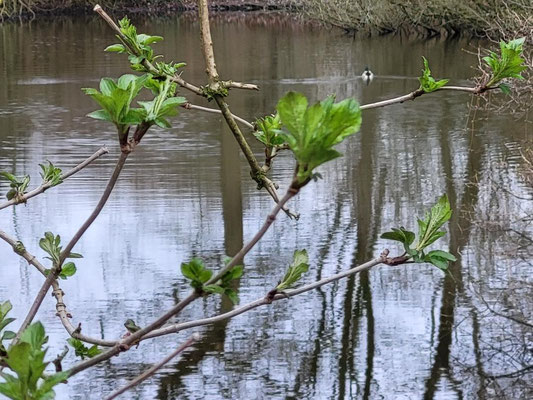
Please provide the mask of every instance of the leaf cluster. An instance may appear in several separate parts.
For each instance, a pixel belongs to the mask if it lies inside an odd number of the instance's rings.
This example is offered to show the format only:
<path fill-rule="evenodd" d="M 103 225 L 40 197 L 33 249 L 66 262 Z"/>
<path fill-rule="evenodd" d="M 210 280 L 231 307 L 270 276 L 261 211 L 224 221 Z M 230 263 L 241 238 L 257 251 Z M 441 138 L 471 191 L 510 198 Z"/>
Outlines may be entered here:
<path fill-rule="evenodd" d="M 44 361 L 47 350 L 42 348 L 48 341 L 43 325 L 39 322 L 36 322 L 25 329 L 20 338 L 20 342 L 10 348 L 4 360 L 7 365 L 15 375 L 4 373 L 0 374 L 5 382 L 0 383 L 0 393 L 11 399 L 16 400 L 26 399 L 31 400 L 47 400 L 55 398 L 54 386 L 65 380 L 68 376 L 68 372 L 60 372 L 50 376 L 43 377 L 43 373 L 48 363 Z"/>
<path fill-rule="evenodd" d="M 313 176 L 313 170 L 320 165 L 342 155 L 337 151 L 332 147 L 337 145 L 346 137 L 358 131 L 361 123 L 361 111 L 357 102 L 351 98 L 335 103 L 335 96 L 330 96 L 325 100 L 308 107 L 308 100 L 302 93 L 289 92 L 278 102 L 277 109 L 282 123 L 287 132 L 279 134 L 286 141 L 293 152 L 297 161 L 297 179 L 300 184 L 308 182 Z"/>
<path fill-rule="evenodd" d="M 429 67 L 427 59 L 424 56 L 423 59 L 424 68 L 422 70 L 423 73 L 421 77 L 418 78 L 420 82 L 420 89 L 427 93 L 435 91 L 447 84 L 449 80 L 448 79 L 444 79 L 436 81 L 431 75 L 431 71 Z"/>
<path fill-rule="evenodd" d="M 92 118 L 112 122 L 117 128 L 120 142 L 124 144 L 131 125 L 145 123 L 149 126 L 156 124 L 161 127 L 167 128 L 172 127 L 166 118 L 178 114 L 177 107 L 187 101 L 184 97 L 173 97 L 176 90 L 176 85 L 166 78 L 162 81 L 155 79 L 149 74 L 138 76 L 127 74 L 120 77 L 116 82 L 110 78 L 103 78 L 100 83 L 100 91 L 90 88 L 82 89 L 104 109 L 93 112 L 87 115 Z M 150 101 L 137 101 L 141 108 L 132 108 L 132 102 L 143 88 L 149 88 L 156 96 Z"/>
<path fill-rule="evenodd" d="M 60 168 L 56 167 L 47 159 L 48 165 L 44 164 L 39 164 L 42 170 L 40 174 L 44 183 L 48 183 L 52 186 L 55 186 L 63 182 L 61 177 L 62 171 Z"/>
<path fill-rule="evenodd" d="M 282 127 L 281 120 L 278 112 L 274 115 L 266 116 L 262 118 L 256 119 L 255 124 L 256 130 L 253 132 L 254 136 L 268 148 L 273 148 L 277 146 L 283 145 L 285 141 L 281 134 L 282 133 L 281 128 Z"/>
<path fill-rule="evenodd" d="M 489 55 L 483 58 L 491 70 L 491 76 L 486 86 L 489 87 L 496 85 L 502 80 L 508 78 L 512 78 L 523 79 L 521 72 L 527 69 L 525 61 L 522 57 L 523 45 L 526 37 L 512 40 L 508 42 L 500 41 L 500 53 L 499 55 L 494 52 L 490 52 Z M 507 85 L 501 84 L 500 89 L 507 94 L 510 91 Z"/>
<path fill-rule="evenodd" d="M 123 42 L 123 44 L 115 44 L 107 47 L 104 51 L 110 52 L 129 53 L 128 58 L 131 64 L 131 68 L 137 71 L 148 72 L 146 68 L 142 64 L 144 60 L 146 60 L 151 63 L 156 59 L 163 56 L 154 56 L 154 51 L 150 45 L 163 40 L 163 37 L 159 36 L 153 36 L 145 34 L 138 34 L 135 26 L 131 24 L 130 20 L 126 17 L 125 17 L 119 21 L 120 30 L 124 37 L 117 35 L 117 38 Z"/>
<path fill-rule="evenodd" d="M 51 232 L 46 232 L 44 237 L 39 240 L 39 245 L 49 256 L 44 258 L 50 259 L 55 267 L 59 266 L 62 247 L 60 244 L 61 240 L 60 235 L 55 235 Z M 76 271 L 75 263 L 69 262 L 61 266 L 60 272 L 58 276 L 62 279 L 66 279 L 69 277 L 74 275 Z M 65 258 L 83 258 L 82 254 L 76 253 L 71 253 Z M 50 269 L 46 269 L 44 274 L 48 275 L 50 273 Z"/>
<path fill-rule="evenodd" d="M 4 178 L 10 182 L 10 189 L 6 195 L 6 198 L 9 200 L 23 196 L 26 192 L 27 189 L 30 182 L 30 178 L 29 175 L 20 176 L 16 176 L 8 172 L 0 172 L 0 177 Z"/>
<path fill-rule="evenodd" d="M 4 330 L 6 326 L 15 321 L 15 318 L 8 318 L 7 315 L 12 308 L 12 305 L 9 300 L 6 301 L 0 304 L 0 358 L 7 355 L 6 349 L 3 344 L 3 340 L 12 340 L 15 336 L 14 331 Z"/>
<path fill-rule="evenodd" d="M 293 262 L 289 266 L 287 271 L 283 278 L 276 287 L 276 291 L 282 291 L 291 287 L 300 280 L 303 274 L 308 271 L 309 267 L 309 261 L 307 252 L 304 248 L 303 250 L 296 250 L 293 255 Z"/>
<path fill-rule="evenodd" d="M 96 344 L 90 347 L 85 346 L 83 342 L 75 338 L 69 338 L 67 341 L 70 346 L 74 348 L 76 356 L 81 357 L 82 361 L 86 358 L 91 358 L 101 353 L 101 351 Z"/>
<path fill-rule="evenodd" d="M 150 77 L 147 74 L 139 76 L 128 74 L 121 76 L 116 82 L 111 78 L 103 78 L 100 82 L 100 91 L 93 88 L 86 88 L 82 89 L 85 93 L 93 98 L 103 109 L 92 112 L 88 116 L 92 118 L 112 122 L 117 128 L 119 136 L 122 139 L 128 132 L 130 125 L 139 123 L 143 121 L 143 115 L 140 109 L 131 108 L 131 103 L 143 87 L 145 82 Z"/>
<path fill-rule="evenodd" d="M 218 281 L 208 285 L 203 285 L 210 280 L 213 274 L 213 271 L 207 269 L 201 259 L 197 258 L 193 258 L 189 263 L 181 263 L 181 271 L 183 275 L 191 281 L 190 284 L 196 290 L 201 293 L 208 293 L 226 295 L 235 305 L 240 301 L 237 292 L 232 287 L 232 281 L 240 278 L 243 273 L 243 266 L 241 265 L 233 267 L 222 276 Z"/>
<path fill-rule="evenodd" d="M 450 219 L 452 212 L 447 196 L 443 195 L 433 207 L 426 214 L 424 219 L 418 219 L 418 243 L 413 247 L 411 247 L 415 240 L 415 233 L 407 230 L 403 227 L 398 228 L 392 228 L 392 231 L 383 233 L 380 238 L 397 241 L 403 244 L 406 254 L 417 263 L 430 263 L 442 270 L 447 270 L 449 261 L 456 261 L 456 257 L 448 252 L 440 250 L 433 250 L 425 253 L 426 248 L 447 233 L 440 228 Z"/>
<path fill-rule="evenodd" d="M 171 123 L 165 118 L 179 114 L 178 113 L 177 107 L 183 104 L 187 101 L 184 97 L 173 97 L 176 87 L 175 83 L 171 82 L 169 79 L 165 79 L 162 83 L 154 83 L 159 81 L 151 79 L 150 81 L 151 89 L 154 90 L 157 86 L 158 93 L 154 99 L 150 101 L 139 101 L 138 103 L 142 108 L 142 117 L 143 121 L 151 125 L 155 123 L 160 127 L 165 128 L 171 128 Z"/>
<path fill-rule="evenodd" d="M 128 332 L 133 333 L 134 333 L 140 330 L 141 328 L 141 327 L 137 325 L 133 319 L 127 319 L 124 324 L 124 325 L 128 331 Z"/>

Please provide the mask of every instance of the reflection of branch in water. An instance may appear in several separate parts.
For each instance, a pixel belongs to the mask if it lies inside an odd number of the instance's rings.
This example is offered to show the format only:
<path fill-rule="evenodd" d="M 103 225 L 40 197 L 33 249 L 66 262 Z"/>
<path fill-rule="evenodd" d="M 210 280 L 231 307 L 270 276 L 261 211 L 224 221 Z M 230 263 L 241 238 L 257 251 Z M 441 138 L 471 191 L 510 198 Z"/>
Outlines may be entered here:
<path fill-rule="evenodd" d="M 459 204 L 453 180 L 452 154 L 447 133 L 441 130 L 441 142 L 443 170 L 446 177 L 446 189 L 451 207 L 454 211 L 449 223 L 449 230 L 450 240 L 449 251 L 458 256 L 456 261 L 450 267 L 450 273 L 445 275 L 442 292 L 442 302 L 439 319 L 438 342 L 435 351 L 435 358 L 425 385 L 424 400 L 433 400 L 437 388 L 437 384 L 444 370 L 449 380 L 454 381 L 449 372 L 449 364 L 455 315 L 455 305 L 458 288 L 462 292 L 463 284 L 461 254 L 469 239 L 472 222 L 469 218 L 465 218 L 465 210 L 474 210 L 479 200 L 479 187 L 475 185 L 465 185 L 464 194 Z M 477 151 L 483 147 L 479 145 L 477 136 L 472 134 L 469 138 L 467 172 L 464 182 L 473 182 L 481 167 L 480 161 L 483 156 Z M 453 389 L 460 393 L 457 384 Z"/>

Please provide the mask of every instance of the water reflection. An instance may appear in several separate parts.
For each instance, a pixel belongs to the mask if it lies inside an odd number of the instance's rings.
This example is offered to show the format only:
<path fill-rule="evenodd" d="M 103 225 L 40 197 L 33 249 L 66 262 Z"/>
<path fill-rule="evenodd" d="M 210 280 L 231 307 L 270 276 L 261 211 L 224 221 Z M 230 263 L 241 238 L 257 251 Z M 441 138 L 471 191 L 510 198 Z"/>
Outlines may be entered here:
<path fill-rule="evenodd" d="M 455 211 L 444 242 L 458 258 L 447 276 L 425 265 L 406 268 L 382 267 L 294 299 L 204 329 L 202 342 L 131 393 L 129 398 L 241 398 L 346 399 L 471 398 L 484 396 L 485 375 L 508 372 L 491 360 L 486 349 L 501 332 L 483 312 L 469 290 L 475 283 L 486 298 L 499 304 L 497 288 L 511 285 L 497 267 L 504 259 L 512 276 L 530 277 L 531 266 L 521 253 L 500 255 L 509 243 L 474 224 L 473 216 L 531 214 L 531 203 L 521 202 L 519 212 L 512 196 L 487 188 L 486 181 L 496 178 L 507 190 L 526 198 L 532 195 L 520 173 L 520 149 L 530 124 L 482 114 L 471 127 L 465 94 L 446 93 L 383 109 L 365 111 L 361 132 L 339 147 L 345 156 L 322 168 L 323 180 L 305 189 L 290 207 L 302 213 L 298 223 L 282 216 L 246 260 L 246 273 L 239 283 L 241 302 L 253 301 L 275 285 L 296 249 L 307 248 L 313 265 L 305 281 L 322 278 L 369 259 L 391 244 L 378 239 L 382 231 L 398 224 L 415 230 L 415 219 L 445 191 Z M 63 282 L 68 307 L 87 334 L 109 338 L 120 337 L 124 320 L 131 317 L 141 326 L 177 302 L 189 289 L 179 272 L 179 264 L 197 255 L 217 267 L 257 231 L 273 202 L 264 192 L 258 192 L 228 130 L 218 116 L 184 110 L 170 131 L 155 130 L 132 156 L 107 207 L 76 249 L 86 257 L 78 262 L 77 279 Z M 24 242 L 41 259 L 44 255 L 35 244 L 47 229 L 70 238 L 95 204 L 117 156 L 112 129 L 83 117 L 95 107 L 78 89 L 96 85 L 100 76 L 116 76 L 127 71 L 124 57 L 101 53 L 113 39 L 107 27 L 95 18 L 3 26 L 0 31 L 2 88 L 0 95 L 0 169 L 29 174 L 38 182 L 38 163 L 48 159 L 67 169 L 106 143 L 112 153 L 60 186 L 20 207 L 0 211 L 0 227 Z M 283 22 L 215 19 L 213 30 L 217 60 L 222 76 L 260 84 L 262 93 L 230 93 L 232 111 L 250 120 L 273 111 L 278 98 L 289 90 L 299 90 L 316 100 L 332 93 L 367 103 L 415 89 L 423 55 L 429 59 L 436 76 L 450 77 L 454 83 L 464 83 L 476 60 L 460 50 L 469 43 L 458 41 L 407 41 L 396 38 L 355 39 L 330 31 Z M 70 385 L 61 387 L 59 398 L 100 398 L 168 353 L 187 333 L 149 342 L 71 380 Z M 189 17 L 139 22 L 140 30 L 166 36 L 159 49 L 169 58 L 189 63 L 184 78 L 199 85 L 205 81 L 202 57 L 198 50 L 198 23 Z M 0 294 L 13 302 L 16 316 L 20 318 L 41 284 L 41 277 L 16 257 L 5 244 L 1 244 Z M 53 301 L 48 297 L 39 316 L 51 334 L 51 355 L 60 349 L 66 334 L 53 314 Z M 212 298 L 197 302 L 180 317 L 181 321 L 228 311 L 232 304 Z M 290 156 L 282 153 L 276 160 L 273 177 L 284 188 L 294 168 Z M 377 75 L 371 85 L 365 86 L 359 77 L 366 64 Z M 194 103 L 211 105 L 187 94 Z M 253 143 L 257 155 L 262 154 L 259 144 Z M 8 187 L 0 181 L 0 194 Z"/>

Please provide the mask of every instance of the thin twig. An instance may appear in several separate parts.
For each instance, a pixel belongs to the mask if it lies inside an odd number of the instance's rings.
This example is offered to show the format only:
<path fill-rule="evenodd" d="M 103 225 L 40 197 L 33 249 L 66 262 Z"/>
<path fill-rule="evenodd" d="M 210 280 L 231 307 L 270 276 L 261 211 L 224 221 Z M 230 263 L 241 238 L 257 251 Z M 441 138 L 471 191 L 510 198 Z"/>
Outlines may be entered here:
<path fill-rule="evenodd" d="M 17 343 L 22 333 L 32 321 L 41 305 L 44 298 L 50 287 L 61 271 L 61 267 L 64 261 L 69 255 L 74 246 L 97 217 L 103 208 L 109 197 L 120 174 L 129 153 L 121 152 L 113 173 L 97 205 L 89 217 L 67 245 L 60 255 L 59 263 L 52 268 L 48 274 L 43 284 L 38 292 L 30 309 L 11 344 Z"/>
<path fill-rule="evenodd" d="M 151 376 L 180 353 L 195 342 L 201 339 L 201 334 L 195 333 L 186 341 L 181 345 L 174 351 L 162 360 L 154 365 L 150 368 L 129 382 L 123 387 L 111 394 L 106 400 L 110 400 L 114 399 L 123 393 L 135 386 L 139 384 Z"/>
<path fill-rule="evenodd" d="M 56 279 L 52 283 L 53 292 L 52 293 L 56 299 L 56 308 L 57 314 L 60 318 L 63 325 L 69 334 L 73 337 L 88 343 L 109 347 L 114 345 L 118 342 L 99 339 L 86 336 L 78 332 L 79 329 L 75 328 L 71 323 L 69 318 L 71 317 L 66 308 L 63 298 L 64 294 L 59 285 Z M 27 251 L 22 243 L 9 236 L 6 232 L 0 230 L 0 238 L 2 239 L 12 246 L 14 252 L 26 260 L 29 264 L 34 266 L 43 276 L 46 276 L 46 267 L 40 263 L 35 256 L 31 254 Z"/>
<path fill-rule="evenodd" d="M 390 99 L 385 100 L 360 106 L 360 110 L 364 110 L 378 108 L 396 104 L 402 103 L 406 101 L 413 100 L 425 94 L 434 93 L 434 92 L 426 92 L 421 89 L 418 89 L 410 93 Z M 498 89 L 498 87 L 478 87 L 480 86 L 472 87 L 450 86 L 445 86 L 436 90 L 435 92 L 445 90 L 460 91 L 466 92 L 477 95 L 485 92 L 491 90 Z"/>
<path fill-rule="evenodd" d="M 186 109 L 203 111 L 205 112 L 218 114 L 222 114 L 221 110 L 219 109 L 214 109 L 206 107 L 195 105 L 188 102 L 182 105 L 182 107 Z M 237 116 L 234 114 L 232 114 L 235 120 L 240 122 L 245 125 L 250 129 L 254 129 L 254 125 L 242 118 Z"/>
<path fill-rule="evenodd" d="M 195 327 L 213 324 L 239 315 L 258 307 L 270 304 L 274 301 L 284 300 L 328 284 L 369 269 L 384 262 L 383 256 L 380 257 L 343 272 L 336 274 L 318 281 L 293 290 L 284 291 L 283 293 L 279 293 L 270 298 L 264 297 L 251 302 L 243 306 L 234 309 L 228 312 L 212 317 L 181 323 L 169 325 L 151 332 L 143 337 L 142 340 L 153 338 L 177 332 Z"/>
<path fill-rule="evenodd" d="M 85 232 L 98 216 L 105 205 L 115 185 L 128 157 L 129 152 L 121 152 L 115 168 L 99 201 L 94 210 L 67 245 L 60 255 L 59 267 L 60 267 L 69 255 L 76 244 Z"/>
<path fill-rule="evenodd" d="M 52 183 L 47 182 L 20 197 L 16 197 L 4 203 L 0 204 L 0 210 L 16 204 L 25 203 L 29 199 L 42 193 L 49 188 L 52 187 Z M 78 172 L 90 164 L 104 154 L 108 153 L 108 149 L 106 147 L 102 147 L 96 152 L 84 161 L 65 173 L 61 175 L 61 181 L 65 181 L 69 177 Z"/>

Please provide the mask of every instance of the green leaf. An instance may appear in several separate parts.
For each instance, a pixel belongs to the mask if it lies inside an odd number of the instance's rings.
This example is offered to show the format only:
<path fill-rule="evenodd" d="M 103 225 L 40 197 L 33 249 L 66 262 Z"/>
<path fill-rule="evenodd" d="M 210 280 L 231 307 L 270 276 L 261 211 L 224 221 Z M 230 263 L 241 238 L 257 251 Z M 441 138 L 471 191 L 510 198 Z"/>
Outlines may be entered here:
<path fill-rule="evenodd" d="M 491 71 L 491 77 L 486 86 L 491 87 L 499 84 L 501 80 L 508 78 L 524 79 L 520 73 L 527 69 L 527 65 L 522 57 L 525 38 L 526 37 L 515 39 L 508 42 L 502 41 L 500 43 L 500 55 L 490 51 L 489 56 L 482 58 L 487 64 Z M 506 89 L 500 87 L 505 94 Z"/>
<path fill-rule="evenodd" d="M 503 93 L 507 95 L 511 95 L 511 90 L 508 84 L 500 83 L 498 87 L 499 87 L 502 92 Z"/>
<path fill-rule="evenodd" d="M 16 320 L 15 318 L 7 318 L 1 317 L 0 320 L 0 331 L 6 327 L 9 324 Z"/>
<path fill-rule="evenodd" d="M 188 263 L 181 263 L 181 271 L 183 275 L 191 281 L 191 286 L 198 289 L 202 287 L 203 283 L 207 282 L 212 276 L 212 271 L 206 269 L 204 265 L 202 260 L 198 258 L 194 258 Z"/>
<path fill-rule="evenodd" d="M 291 287 L 298 281 L 299 281 L 304 273 L 308 271 L 309 266 L 308 261 L 308 255 L 306 249 L 302 250 L 296 250 L 293 256 L 293 260 L 281 282 L 277 286 L 275 290 L 282 291 Z"/>
<path fill-rule="evenodd" d="M 222 285 L 223 287 L 227 287 L 229 283 L 233 280 L 239 279 L 243 274 L 243 270 L 244 270 L 242 265 L 239 265 L 232 268 L 223 275 L 221 279 Z"/>
<path fill-rule="evenodd" d="M 44 164 L 39 164 L 42 170 L 40 174 L 43 181 L 43 183 L 47 183 L 51 185 L 51 186 L 55 186 L 63 182 L 61 177 L 62 171 L 61 169 L 56 167 L 48 160 L 48 165 Z"/>
<path fill-rule="evenodd" d="M 225 290 L 221 287 L 222 286 L 210 284 L 212 285 L 207 285 L 203 286 L 203 290 L 206 292 L 214 294 L 224 294 Z"/>
<path fill-rule="evenodd" d="M 94 119 L 106 121 L 111 122 L 113 122 L 113 120 L 111 116 L 108 111 L 102 110 L 96 110 L 86 115 L 89 117 Z"/>
<path fill-rule="evenodd" d="M 73 276 L 76 272 L 76 267 L 74 263 L 72 262 L 68 262 L 62 266 L 59 276 L 62 279 L 66 279 L 71 276 Z"/>
<path fill-rule="evenodd" d="M 59 246 L 60 240 L 60 235 L 54 236 L 52 232 L 46 232 L 44 238 L 41 238 L 39 242 L 39 246 L 47 253 L 50 255 L 50 259 L 55 263 L 59 263 L 60 256 L 61 250 L 61 246 Z"/>
<path fill-rule="evenodd" d="M 238 294 L 235 290 L 231 289 L 226 289 L 224 293 L 232 302 L 234 305 L 238 304 L 240 300 Z"/>
<path fill-rule="evenodd" d="M 274 115 L 270 116 L 266 116 L 262 118 L 257 119 L 255 123 L 256 129 L 253 133 L 256 138 L 260 141 L 268 148 L 281 145 L 285 142 L 284 138 L 280 135 L 281 131 L 281 119 L 278 112 Z"/>
<path fill-rule="evenodd" d="M 101 353 L 102 351 L 95 344 L 89 348 L 84 345 L 84 343 L 77 339 L 73 338 L 70 338 L 66 341 L 74 348 L 76 356 L 81 357 L 82 360 L 86 358 L 91 358 Z"/>
<path fill-rule="evenodd" d="M 361 112 L 356 101 L 352 99 L 347 99 L 338 103 L 334 103 L 334 97 L 330 96 L 325 100 L 307 108 L 307 99 L 300 93 L 289 92 L 278 102 L 277 109 L 283 125 L 289 132 L 279 134 L 288 144 L 295 156 L 298 163 L 297 178 L 300 183 L 306 183 L 313 175 L 314 168 L 341 155 L 341 154 L 332 148 L 348 136 L 358 131 L 361 123 Z"/>
<path fill-rule="evenodd" d="M 426 257 L 438 257 L 453 262 L 457 260 L 455 256 L 452 254 L 448 252 L 440 250 L 434 250 L 427 253 Z"/>
<path fill-rule="evenodd" d="M 16 176 L 10 173 L 6 172 L 0 172 L 0 177 L 3 177 L 11 182 L 10 187 L 11 188 L 7 194 L 5 195 L 8 200 L 14 199 L 12 198 L 23 196 L 26 192 L 26 190 L 30 182 L 30 178 L 28 175 L 22 176 Z"/>
<path fill-rule="evenodd" d="M 284 125 L 295 138 L 300 139 L 300 135 L 304 132 L 305 122 L 305 114 L 308 104 L 307 98 L 303 94 L 295 92 L 289 92 L 279 101 L 277 107 L 278 113 Z"/>
<path fill-rule="evenodd" d="M 8 300 L 7 300 L 2 303 L 0 303 L 0 320 L 2 320 L 12 309 L 12 305 L 10 301 Z"/>
<path fill-rule="evenodd" d="M 145 34 L 141 34 L 137 35 L 137 41 L 145 45 L 148 45 L 153 43 L 158 42 L 163 40 L 163 37 L 159 36 L 152 36 Z"/>
<path fill-rule="evenodd" d="M 124 324 L 124 325 L 126 328 L 130 333 L 134 333 L 140 330 L 142 328 L 136 324 L 134 320 L 128 318 Z"/>
<path fill-rule="evenodd" d="M 8 330 L 4 331 L 0 340 L 10 340 L 15 338 L 16 337 L 16 333 L 12 331 L 6 331 Z M 11 320 L 16 320 L 13 318 L 11 318 Z"/>
<path fill-rule="evenodd" d="M 116 44 L 108 46 L 103 50 L 106 52 L 114 52 L 123 53 L 127 50 L 126 49 L 123 44 Z"/>
<path fill-rule="evenodd" d="M 421 77 L 419 77 L 420 85 L 421 83 L 420 89 L 427 93 L 435 91 L 444 86 L 449 80 L 445 79 L 437 81 L 431 76 L 431 72 L 429 68 L 428 62 L 426 58 L 422 56 L 423 60 L 424 67 L 422 70 L 423 73 Z"/>
<path fill-rule="evenodd" d="M 46 336 L 44 327 L 41 322 L 36 322 L 27 327 L 23 332 L 20 339 L 22 343 L 23 342 L 30 344 L 32 350 L 40 350 L 43 345 L 48 342 L 48 337 Z"/>
<path fill-rule="evenodd" d="M 77 253 L 72 253 L 72 252 L 66 257 L 68 258 L 72 258 L 76 259 L 83 258 L 83 256 L 81 254 Z"/>
<path fill-rule="evenodd" d="M 437 204 L 432 207 L 428 214 L 427 212 L 424 220 L 418 220 L 419 228 L 419 241 L 416 247 L 417 250 L 422 250 L 444 235 L 446 232 L 438 230 L 450 219 L 452 213 L 448 199 L 446 195 L 443 195 L 439 200 Z"/>

